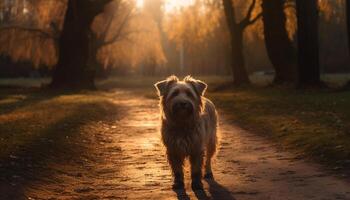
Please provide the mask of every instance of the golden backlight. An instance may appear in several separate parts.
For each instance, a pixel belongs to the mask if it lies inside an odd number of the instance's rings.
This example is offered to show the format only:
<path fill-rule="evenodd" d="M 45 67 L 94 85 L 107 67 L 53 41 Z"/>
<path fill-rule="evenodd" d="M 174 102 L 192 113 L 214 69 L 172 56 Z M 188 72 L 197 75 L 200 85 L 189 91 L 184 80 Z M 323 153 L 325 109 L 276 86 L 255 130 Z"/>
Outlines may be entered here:
<path fill-rule="evenodd" d="M 177 11 L 177 10 L 183 8 L 181 7 L 186 7 L 194 4 L 194 0 L 165 0 L 164 11 L 167 13 L 169 13 Z"/>
<path fill-rule="evenodd" d="M 170 13 L 175 12 L 180 9 L 184 7 L 186 7 L 194 4 L 194 0 L 165 0 L 164 4 L 164 8 L 163 8 L 165 13 Z M 136 7 L 139 8 L 143 8 L 145 1 L 153 1 L 151 0 L 136 0 Z"/>
<path fill-rule="evenodd" d="M 144 0 L 136 0 L 136 7 L 139 8 L 143 8 L 144 4 Z"/>

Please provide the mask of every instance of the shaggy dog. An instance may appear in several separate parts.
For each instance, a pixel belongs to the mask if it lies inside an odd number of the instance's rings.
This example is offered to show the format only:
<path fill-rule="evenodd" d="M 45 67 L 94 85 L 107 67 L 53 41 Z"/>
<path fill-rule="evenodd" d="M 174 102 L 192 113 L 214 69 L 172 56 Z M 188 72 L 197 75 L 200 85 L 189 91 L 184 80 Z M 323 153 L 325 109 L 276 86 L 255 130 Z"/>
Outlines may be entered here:
<path fill-rule="evenodd" d="M 160 99 L 161 115 L 162 128 L 161 126 L 162 140 L 166 148 L 167 157 L 173 173 L 174 179 L 173 189 L 184 189 L 184 176 L 183 169 L 184 159 L 188 157 L 191 165 L 191 175 L 192 181 L 191 185 L 193 190 L 200 190 L 204 188 L 201 181 L 202 175 L 203 156 L 206 155 L 205 168 L 205 174 L 204 178 L 211 179 L 213 178 L 211 167 L 211 160 L 216 150 L 217 142 L 217 113 L 214 104 L 203 96 L 206 90 L 207 86 L 204 82 L 200 81 L 188 76 L 181 81 L 175 76 L 171 76 L 164 80 L 155 84 Z"/>

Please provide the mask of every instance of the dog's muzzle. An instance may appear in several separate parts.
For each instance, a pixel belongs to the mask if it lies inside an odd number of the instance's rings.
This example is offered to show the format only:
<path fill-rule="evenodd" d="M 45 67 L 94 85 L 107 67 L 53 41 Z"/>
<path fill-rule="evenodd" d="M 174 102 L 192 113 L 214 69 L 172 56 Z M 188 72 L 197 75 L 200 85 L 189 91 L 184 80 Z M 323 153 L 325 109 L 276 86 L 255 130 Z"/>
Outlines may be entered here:
<path fill-rule="evenodd" d="M 174 103 L 172 110 L 173 110 L 174 115 L 184 117 L 188 116 L 192 114 L 194 109 L 193 108 L 192 104 L 190 102 L 182 101 L 183 102 L 178 102 Z"/>

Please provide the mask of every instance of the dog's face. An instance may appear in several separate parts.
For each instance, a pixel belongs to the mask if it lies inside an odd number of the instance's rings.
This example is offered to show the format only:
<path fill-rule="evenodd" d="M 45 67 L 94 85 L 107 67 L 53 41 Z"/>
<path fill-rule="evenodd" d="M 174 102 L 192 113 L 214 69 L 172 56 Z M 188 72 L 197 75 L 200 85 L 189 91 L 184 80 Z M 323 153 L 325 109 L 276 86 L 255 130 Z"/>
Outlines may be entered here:
<path fill-rule="evenodd" d="M 185 121 L 196 117 L 200 114 L 201 110 L 202 102 L 202 97 L 207 87 L 205 83 L 199 80 L 194 79 L 188 75 L 182 82 L 175 76 L 171 76 L 166 79 L 155 84 L 155 86 L 161 99 L 161 104 L 166 117 L 176 121 Z"/>

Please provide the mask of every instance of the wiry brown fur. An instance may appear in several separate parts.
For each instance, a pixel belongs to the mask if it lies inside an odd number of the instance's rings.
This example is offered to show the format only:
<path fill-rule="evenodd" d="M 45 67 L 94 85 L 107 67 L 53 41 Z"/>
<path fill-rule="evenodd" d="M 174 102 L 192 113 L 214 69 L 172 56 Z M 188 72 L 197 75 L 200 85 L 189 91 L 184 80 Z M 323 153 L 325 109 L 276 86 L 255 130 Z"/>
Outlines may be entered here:
<path fill-rule="evenodd" d="M 203 81 L 196 80 L 189 76 L 180 82 L 176 76 L 172 76 L 165 80 L 160 82 L 155 85 L 158 91 L 160 98 L 162 128 L 161 130 L 163 142 L 167 150 L 167 157 L 173 173 L 175 177 L 174 188 L 179 188 L 183 187 L 183 161 L 188 156 L 191 164 L 192 189 L 202 189 L 201 183 L 203 158 L 206 154 L 205 172 L 207 178 L 212 178 L 211 163 L 211 159 L 215 152 L 217 144 L 217 113 L 214 104 L 208 99 L 203 96 L 207 86 Z M 179 119 L 173 116 L 173 105 L 179 102 L 187 102 L 192 105 L 193 111 L 190 116 L 185 116 L 186 120 Z"/>

